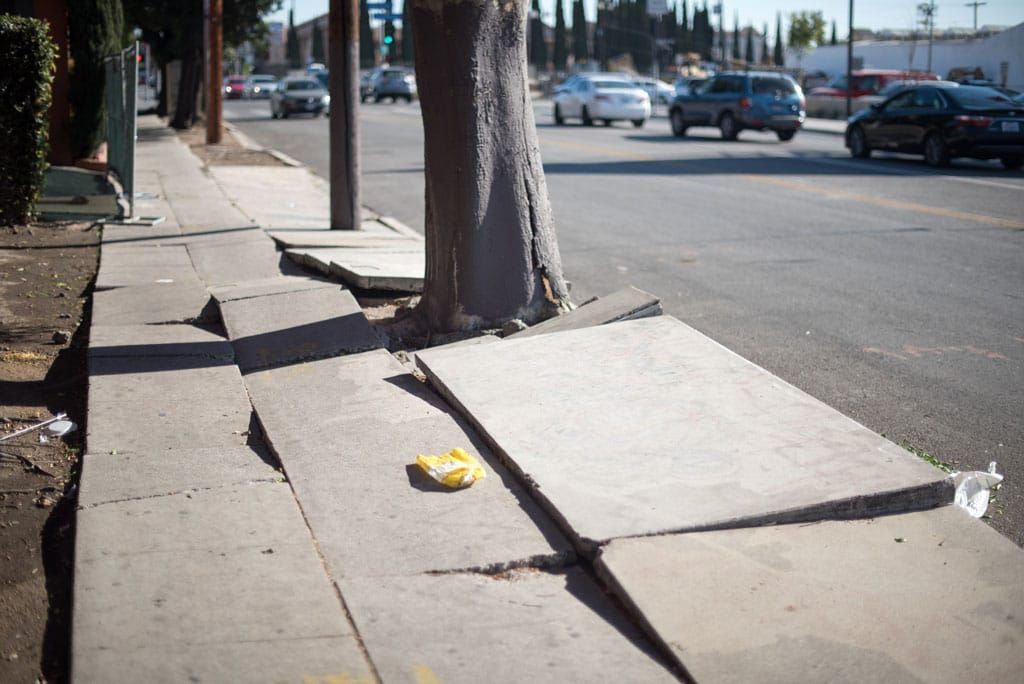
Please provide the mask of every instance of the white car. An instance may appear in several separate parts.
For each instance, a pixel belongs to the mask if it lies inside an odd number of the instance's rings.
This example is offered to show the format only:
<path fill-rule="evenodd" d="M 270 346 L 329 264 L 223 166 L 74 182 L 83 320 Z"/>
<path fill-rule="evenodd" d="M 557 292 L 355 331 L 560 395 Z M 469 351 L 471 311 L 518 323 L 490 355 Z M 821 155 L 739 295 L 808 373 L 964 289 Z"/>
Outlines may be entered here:
<path fill-rule="evenodd" d="M 651 115 L 651 106 L 650 99 L 646 92 L 631 80 L 623 76 L 598 74 L 581 76 L 573 80 L 567 87 L 560 89 L 554 97 L 553 117 L 556 125 L 562 125 L 567 118 L 580 118 L 584 126 L 590 126 L 596 121 L 602 121 L 606 126 L 617 120 L 630 120 L 636 128 L 642 127 Z"/>
<path fill-rule="evenodd" d="M 641 78 L 637 78 L 634 82 L 646 92 L 652 102 L 660 104 L 669 104 L 674 98 L 676 93 L 674 88 L 667 83 L 658 79 Z"/>

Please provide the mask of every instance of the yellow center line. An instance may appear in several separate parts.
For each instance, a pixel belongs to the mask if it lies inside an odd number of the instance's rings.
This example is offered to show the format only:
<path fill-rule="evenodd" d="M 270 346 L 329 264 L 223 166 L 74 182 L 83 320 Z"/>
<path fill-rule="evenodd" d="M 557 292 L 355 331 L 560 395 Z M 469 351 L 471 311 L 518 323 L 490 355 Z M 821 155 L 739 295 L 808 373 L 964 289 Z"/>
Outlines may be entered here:
<path fill-rule="evenodd" d="M 849 200 L 861 203 L 941 217 L 973 222 L 1010 229 L 1024 230 L 1024 222 L 981 214 L 954 210 L 917 203 L 825 188 L 801 182 L 767 176 L 744 174 L 739 177 L 757 183 L 777 186 L 799 191 L 828 196 L 833 198 Z"/>
<path fill-rule="evenodd" d="M 556 140 L 545 137 L 539 137 L 539 141 L 542 146 L 548 146 L 557 147 L 570 150 L 580 151 L 617 158 L 626 159 L 637 161 L 653 161 L 666 160 L 660 158 L 647 155 L 641 155 L 622 151 L 618 149 L 606 146 L 562 140 Z"/>

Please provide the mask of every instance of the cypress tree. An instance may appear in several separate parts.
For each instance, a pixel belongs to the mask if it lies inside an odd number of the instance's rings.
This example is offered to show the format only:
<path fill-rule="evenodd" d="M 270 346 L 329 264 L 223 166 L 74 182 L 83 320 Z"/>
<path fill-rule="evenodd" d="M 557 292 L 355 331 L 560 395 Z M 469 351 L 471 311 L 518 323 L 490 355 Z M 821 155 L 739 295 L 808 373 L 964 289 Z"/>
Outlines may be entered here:
<path fill-rule="evenodd" d="M 681 15 L 677 31 L 677 50 L 682 53 L 685 54 L 693 50 L 690 31 L 689 17 L 687 1 L 683 0 Z"/>
<path fill-rule="evenodd" d="M 536 67 L 538 71 L 546 71 L 548 58 L 547 55 L 547 45 L 544 39 L 544 32 L 540 12 L 539 0 L 533 0 L 532 7 L 534 15 L 531 20 L 530 49 L 532 56 L 530 60 L 532 64 Z"/>
<path fill-rule="evenodd" d="M 678 20 L 677 11 L 678 7 L 673 3 L 668 12 L 663 19 L 663 34 L 667 41 L 671 42 L 670 51 L 670 55 L 673 59 L 675 54 L 679 51 L 678 36 Z"/>
<path fill-rule="evenodd" d="M 761 63 L 767 65 L 771 63 L 768 39 L 768 26 L 766 22 L 763 26 L 761 54 Z"/>
<path fill-rule="evenodd" d="M 745 53 L 745 60 L 748 65 L 755 63 L 754 53 L 753 32 L 753 28 L 748 26 L 746 30 Z"/>
<path fill-rule="evenodd" d="M 72 114 L 70 128 L 74 158 L 87 158 L 92 156 L 106 136 L 105 81 L 104 58 L 118 52 L 122 47 L 123 24 L 123 14 L 120 0 L 76 0 L 68 3 L 69 53 L 74 66 L 71 74 L 69 98 Z"/>
<path fill-rule="evenodd" d="M 582 0 L 575 0 L 573 6 L 573 53 L 576 65 L 589 61 L 590 57 L 590 53 L 587 38 L 587 32 L 586 19 Z"/>
<path fill-rule="evenodd" d="M 367 0 L 360 0 L 359 36 L 360 68 L 365 69 L 369 69 L 373 67 L 375 63 L 375 49 L 373 33 L 370 26 L 369 19 L 369 11 L 367 5 Z"/>
<path fill-rule="evenodd" d="M 289 9 L 289 24 L 287 32 L 286 45 L 287 60 L 290 68 L 296 69 L 301 67 L 301 59 L 299 43 L 297 32 L 294 23 L 294 11 Z"/>
<path fill-rule="evenodd" d="M 553 55 L 554 70 L 559 71 L 565 71 L 566 67 L 567 55 L 566 25 L 565 22 L 563 0 L 557 0 L 555 11 L 555 25 Z"/>
<path fill-rule="evenodd" d="M 414 32 L 412 22 L 412 15 L 410 11 L 411 0 L 404 0 L 403 5 L 401 51 L 401 60 L 410 66 L 414 64 Z"/>
<path fill-rule="evenodd" d="M 320 25 L 318 20 L 314 20 L 312 28 L 312 36 L 311 55 L 314 62 L 323 64 L 326 60 L 324 45 L 323 29 Z"/>
<path fill-rule="evenodd" d="M 782 32 L 781 25 L 781 14 L 777 14 L 776 41 L 774 49 L 773 59 L 774 65 L 780 67 L 784 66 L 784 53 Z"/>
<path fill-rule="evenodd" d="M 830 44 L 833 45 L 838 45 L 837 34 L 837 29 L 835 20 L 832 21 Z"/>
<path fill-rule="evenodd" d="M 737 13 L 734 17 L 734 27 L 732 45 L 732 56 L 733 60 L 738 61 L 741 59 L 740 42 L 740 31 L 738 17 Z"/>

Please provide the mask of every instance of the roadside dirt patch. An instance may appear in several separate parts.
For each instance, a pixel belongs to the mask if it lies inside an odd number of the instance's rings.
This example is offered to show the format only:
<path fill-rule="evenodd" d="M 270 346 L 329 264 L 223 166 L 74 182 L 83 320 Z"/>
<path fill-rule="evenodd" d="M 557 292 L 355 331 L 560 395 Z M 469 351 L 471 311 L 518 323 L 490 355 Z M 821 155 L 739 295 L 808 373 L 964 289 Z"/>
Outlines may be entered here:
<path fill-rule="evenodd" d="M 0 438 L 63 411 L 80 427 L 73 433 L 41 443 L 38 431 L 0 442 L 0 682 L 60 682 L 68 679 L 75 496 L 81 447 L 84 441 L 87 381 L 86 366 L 88 299 L 97 268 L 98 230 L 87 223 L 62 222 L 0 229 Z"/>
<path fill-rule="evenodd" d="M 285 166 L 285 164 L 269 153 L 262 150 L 249 150 L 244 147 L 225 129 L 221 144 L 213 145 L 206 145 L 206 131 L 204 125 L 198 125 L 188 130 L 178 132 L 179 136 L 202 161 L 204 165 L 263 166 Z"/>

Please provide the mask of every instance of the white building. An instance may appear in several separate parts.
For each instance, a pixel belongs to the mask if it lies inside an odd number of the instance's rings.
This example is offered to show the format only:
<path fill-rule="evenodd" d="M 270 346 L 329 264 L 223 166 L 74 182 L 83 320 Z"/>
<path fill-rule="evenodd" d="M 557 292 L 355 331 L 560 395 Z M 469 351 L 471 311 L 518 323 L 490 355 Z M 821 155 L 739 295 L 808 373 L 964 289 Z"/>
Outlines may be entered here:
<path fill-rule="evenodd" d="M 1014 89 L 1024 91 L 1024 22 L 996 34 L 974 39 L 934 40 L 932 48 L 931 71 L 945 78 L 952 69 L 980 68 L 985 77 Z M 913 41 L 854 41 L 854 59 L 863 59 L 863 68 L 876 68 L 916 70 L 926 70 L 928 57 L 928 40 Z M 821 46 L 805 54 L 798 64 L 805 72 L 820 71 L 835 76 L 846 72 L 847 45 Z M 786 66 L 796 66 L 798 62 L 795 52 L 787 51 Z"/>

